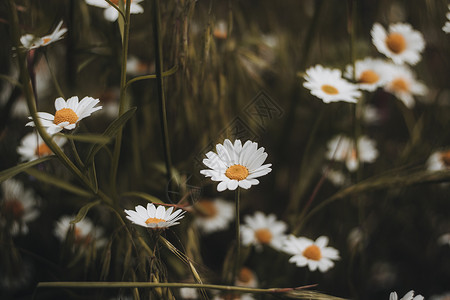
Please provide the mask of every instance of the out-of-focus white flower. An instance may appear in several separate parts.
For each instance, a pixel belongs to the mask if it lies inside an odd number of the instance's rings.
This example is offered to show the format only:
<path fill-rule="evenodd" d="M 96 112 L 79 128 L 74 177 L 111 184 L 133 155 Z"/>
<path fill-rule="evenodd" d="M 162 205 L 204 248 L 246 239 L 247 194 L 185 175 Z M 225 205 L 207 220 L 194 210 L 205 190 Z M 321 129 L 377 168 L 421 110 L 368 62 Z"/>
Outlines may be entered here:
<path fill-rule="evenodd" d="M 66 239 L 68 233 L 71 226 L 74 226 L 74 245 L 82 249 L 87 248 L 88 246 L 95 245 L 96 248 L 104 246 L 106 243 L 106 239 L 103 237 L 104 233 L 103 229 L 95 226 L 90 219 L 86 217 L 76 224 L 72 225 L 69 223 L 76 217 L 72 216 L 64 215 L 57 221 L 55 225 L 54 232 L 55 236 L 62 242 Z"/>
<path fill-rule="evenodd" d="M 154 64 L 152 64 L 146 63 L 134 56 L 130 56 L 127 60 L 127 74 L 129 74 L 135 76 L 143 75 L 153 73 L 155 69 L 155 68 Z"/>
<path fill-rule="evenodd" d="M 411 65 L 417 64 L 421 58 L 421 53 L 425 47 L 425 42 L 421 33 L 413 29 L 411 25 L 406 23 L 402 23 L 390 24 L 388 33 L 379 23 L 375 23 L 372 28 L 371 33 L 373 43 L 379 52 L 385 55 L 389 58 L 396 64 L 400 64 L 407 63 Z"/>
<path fill-rule="evenodd" d="M 227 22 L 223 20 L 220 20 L 215 24 L 213 32 L 213 36 L 218 39 L 225 39 L 228 37 L 227 26 Z"/>
<path fill-rule="evenodd" d="M 197 214 L 194 222 L 201 232 L 208 234 L 218 231 L 227 229 L 230 223 L 234 218 L 235 209 L 234 204 L 219 198 L 213 200 L 203 199 L 195 203 L 194 207 Z"/>
<path fill-rule="evenodd" d="M 264 213 L 258 211 L 252 216 L 247 215 L 244 218 L 245 223 L 240 226 L 242 242 L 243 246 L 254 245 L 257 251 L 261 251 L 263 245 L 269 245 L 275 249 L 279 250 L 283 245 L 284 240 L 286 237 L 285 232 L 287 228 L 287 224 L 285 222 L 277 220 L 274 214 L 265 215 Z"/>
<path fill-rule="evenodd" d="M 429 298 L 431 300 L 450 300 L 450 292 L 445 292 L 447 293 L 444 293 L 440 295 L 434 295 Z"/>
<path fill-rule="evenodd" d="M 146 208 L 140 205 L 136 206 L 134 210 L 125 210 L 126 215 L 127 214 L 126 218 L 135 224 L 148 228 L 157 229 L 162 229 L 170 227 L 179 224 L 179 220 L 183 218 L 185 211 L 179 209 L 173 212 L 174 208 L 172 207 L 167 209 L 161 205 L 156 208 L 155 204 L 148 203 Z"/>
<path fill-rule="evenodd" d="M 438 244 L 442 245 L 446 245 L 450 246 L 450 233 L 446 233 L 442 235 L 438 238 Z"/>
<path fill-rule="evenodd" d="M 242 267 L 238 274 L 238 275 L 235 281 L 235 285 L 245 287 L 253 288 L 257 288 L 258 286 L 258 279 L 256 275 L 251 269 L 246 267 Z"/>
<path fill-rule="evenodd" d="M 381 59 L 376 59 L 369 57 L 362 60 L 357 60 L 355 63 L 355 73 L 357 85 L 360 89 L 370 91 L 375 91 L 379 87 L 383 86 L 387 81 L 388 77 L 386 73 L 388 72 L 385 61 Z M 344 76 L 349 79 L 353 79 L 353 65 L 347 65 L 346 70 Z"/>
<path fill-rule="evenodd" d="M 202 161 L 209 169 L 202 170 L 199 172 L 214 181 L 220 181 L 216 189 L 220 192 L 227 189 L 235 190 L 238 186 L 248 190 L 252 185 L 260 184 L 256 178 L 263 176 L 271 172 L 271 164 L 263 164 L 268 155 L 263 147 L 258 148 L 258 143 L 249 141 L 242 145 L 240 140 L 235 140 L 233 145 L 230 140 L 226 139 L 223 144 L 216 144 L 217 154 L 211 151 L 206 154 L 207 158 Z"/>
<path fill-rule="evenodd" d="M 183 287 L 179 289 L 179 291 L 181 299 L 190 300 L 194 300 L 199 298 L 198 292 L 196 288 Z"/>
<path fill-rule="evenodd" d="M 36 198 L 30 190 L 25 189 L 22 183 L 13 179 L 8 179 L 1 184 L 3 192 L 3 198 L 0 202 L 0 213 L 1 217 L 0 222 L 1 226 L 9 226 L 10 233 L 14 236 L 28 233 L 28 223 L 36 219 L 40 213 L 37 207 L 37 202 Z"/>
<path fill-rule="evenodd" d="M 23 35 L 20 39 L 21 44 L 22 43 L 23 47 L 29 50 L 49 45 L 50 44 L 63 38 L 63 35 L 67 32 L 66 28 L 61 29 L 62 25 L 63 25 L 63 21 L 60 21 L 60 22 L 52 33 L 43 37 L 35 37 L 34 35 L 30 34 Z"/>
<path fill-rule="evenodd" d="M 105 8 L 104 12 L 104 16 L 107 21 L 113 22 L 117 20 L 119 15 L 119 14 L 116 8 L 112 7 L 110 4 L 103 0 L 86 0 L 86 3 L 90 5 L 102 8 Z M 133 14 L 137 14 L 145 12 L 143 8 L 139 3 L 143 1 L 144 0 L 124 0 L 124 5 L 128 1 L 130 1 L 130 13 Z M 119 5 L 119 0 L 111 0 L 111 2 L 117 6 Z"/>
<path fill-rule="evenodd" d="M 348 181 L 348 179 L 346 175 L 342 172 L 341 171 L 327 168 L 324 168 L 322 172 L 335 186 L 341 186 L 345 185 Z"/>
<path fill-rule="evenodd" d="M 450 34 L 450 12 L 447 12 L 446 15 L 447 20 L 443 27 L 442 28 L 443 31 L 448 34 L 449 32 Z M 448 10 L 450 10 L 450 5 L 448 5 Z"/>
<path fill-rule="evenodd" d="M 363 113 L 362 118 L 365 123 L 370 125 L 371 124 L 375 125 L 375 124 L 379 123 L 382 118 L 380 114 L 379 109 L 372 105 L 366 105 L 363 110 Z"/>
<path fill-rule="evenodd" d="M 427 169 L 430 171 L 437 171 L 450 169 L 450 150 L 439 150 L 441 151 L 436 151 L 431 154 L 427 161 Z"/>
<path fill-rule="evenodd" d="M 22 161 L 31 161 L 45 156 L 52 155 L 53 153 L 37 132 L 32 132 L 23 137 L 21 141 L 21 145 L 17 149 L 18 154 L 20 154 Z M 65 137 L 57 136 L 52 136 L 54 142 L 61 148 L 65 144 L 67 140 Z"/>
<path fill-rule="evenodd" d="M 399 300 L 423 300 L 424 298 L 424 297 L 420 295 L 414 296 L 414 291 L 412 290 L 405 294 L 406 295 Z M 392 292 L 391 291 L 389 300 L 398 300 L 398 297 L 396 292 Z"/>
<path fill-rule="evenodd" d="M 311 91 L 311 94 L 321 99 L 325 103 L 341 101 L 353 103 L 356 103 L 361 94 L 356 85 L 349 82 L 343 78 L 340 70 L 325 68 L 321 65 L 317 65 L 306 70 L 306 74 L 304 77 L 306 81 L 302 85 Z"/>

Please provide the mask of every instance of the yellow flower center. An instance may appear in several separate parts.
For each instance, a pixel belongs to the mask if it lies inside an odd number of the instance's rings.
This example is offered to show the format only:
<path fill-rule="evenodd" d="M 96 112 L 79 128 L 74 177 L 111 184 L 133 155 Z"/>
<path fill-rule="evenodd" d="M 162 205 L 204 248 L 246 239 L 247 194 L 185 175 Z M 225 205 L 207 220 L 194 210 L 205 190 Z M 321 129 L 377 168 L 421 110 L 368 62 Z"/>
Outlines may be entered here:
<path fill-rule="evenodd" d="M 3 206 L 4 210 L 6 216 L 11 216 L 16 220 L 20 220 L 24 214 L 24 207 L 23 205 L 20 201 L 16 200 L 12 200 L 4 202 Z"/>
<path fill-rule="evenodd" d="M 405 92 L 409 90 L 409 86 L 407 82 L 404 79 L 400 78 L 396 78 L 398 79 L 394 79 L 391 83 L 392 88 L 397 91 L 405 91 Z"/>
<path fill-rule="evenodd" d="M 370 84 L 376 83 L 379 79 L 379 78 L 378 74 L 371 70 L 367 70 L 362 72 L 359 78 L 359 82 L 361 83 Z"/>
<path fill-rule="evenodd" d="M 167 220 L 156 218 L 149 218 L 144 222 L 147 224 L 155 224 L 159 223 L 164 222 Z"/>
<path fill-rule="evenodd" d="M 450 167 L 450 150 L 448 151 L 444 152 L 443 151 L 440 155 L 443 162 L 447 167 Z"/>
<path fill-rule="evenodd" d="M 387 46 L 393 53 L 398 54 L 402 52 L 406 49 L 406 43 L 405 39 L 401 34 L 397 33 L 392 33 L 387 36 L 387 37 L 385 41 Z"/>
<path fill-rule="evenodd" d="M 44 45 L 48 44 L 51 40 L 51 38 L 43 38 L 43 43 Z"/>
<path fill-rule="evenodd" d="M 253 279 L 253 275 L 252 271 L 248 268 L 247 267 L 243 267 L 240 271 L 238 275 L 238 280 L 244 283 L 248 283 Z"/>
<path fill-rule="evenodd" d="M 263 228 L 255 231 L 255 238 L 262 244 L 268 244 L 271 242 L 272 238 L 272 234 L 269 229 L 265 228 Z"/>
<path fill-rule="evenodd" d="M 249 172 L 247 168 L 241 165 L 232 165 L 226 170 L 225 174 L 229 179 L 236 180 L 241 181 L 239 180 L 244 180 L 249 174 Z"/>
<path fill-rule="evenodd" d="M 199 214 L 203 217 L 208 218 L 212 218 L 217 215 L 218 212 L 216 207 L 213 202 L 214 201 L 208 200 L 202 200 L 196 203 L 196 207 L 198 210 Z"/>
<path fill-rule="evenodd" d="M 302 255 L 308 259 L 318 261 L 321 259 L 322 255 L 321 256 L 321 251 L 319 247 L 313 244 L 309 246 L 303 251 Z"/>
<path fill-rule="evenodd" d="M 118 6 L 119 4 L 119 0 L 111 0 L 111 2 Z M 127 0 L 123 0 L 123 3 L 126 4 Z M 132 0 L 129 1 L 132 2 Z"/>
<path fill-rule="evenodd" d="M 324 84 L 326 85 L 322 85 L 321 89 L 323 89 L 321 90 L 327 94 L 331 95 L 335 95 L 339 93 L 338 89 L 330 85 Z"/>
<path fill-rule="evenodd" d="M 44 143 L 41 143 L 35 150 L 35 155 L 40 156 L 47 156 L 52 154 L 52 153 L 51 149 Z"/>
<path fill-rule="evenodd" d="M 59 124 L 63 122 L 70 122 L 68 123 L 73 124 L 77 123 L 78 119 L 78 117 L 77 115 L 72 109 L 68 108 L 63 108 L 57 111 L 56 112 L 54 118 L 54 124 Z"/>

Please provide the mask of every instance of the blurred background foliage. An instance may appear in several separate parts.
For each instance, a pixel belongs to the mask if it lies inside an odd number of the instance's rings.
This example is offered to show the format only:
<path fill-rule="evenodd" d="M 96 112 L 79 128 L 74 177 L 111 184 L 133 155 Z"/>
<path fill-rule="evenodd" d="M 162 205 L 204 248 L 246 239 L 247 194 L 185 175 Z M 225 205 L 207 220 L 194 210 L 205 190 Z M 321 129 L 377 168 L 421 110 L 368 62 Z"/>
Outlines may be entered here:
<path fill-rule="evenodd" d="M 176 203 L 184 197 L 190 201 L 217 196 L 216 185 L 199 174 L 204 154 L 225 138 L 253 139 L 266 149 L 274 171 L 260 180 L 261 184 L 248 191 L 242 191 L 242 216 L 259 210 L 276 215 L 287 222 L 293 231 L 302 222 L 299 234 L 315 239 L 322 234 L 330 237 L 330 244 L 340 251 L 341 259 L 328 273 L 311 272 L 288 263 L 287 256 L 268 248 L 260 254 L 249 248 L 246 262 L 258 275 L 262 287 L 285 287 L 318 283 L 317 290 L 339 297 L 365 299 L 388 299 L 389 292 L 396 290 L 402 295 L 411 289 L 427 297 L 449 291 L 450 265 L 450 247 L 437 244 L 438 237 L 450 231 L 449 184 L 422 184 L 420 179 L 406 186 L 384 185 L 383 178 L 407 178 L 410 173 L 426 170 L 426 161 L 432 152 L 450 145 L 449 37 L 441 29 L 445 21 L 447 1 L 332 1 L 328 0 L 276 1 L 211 1 L 171 0 L 161 2 L 163 70 L 177 67 L 176 72 L 164 79 L 169 135 L 175 179 L 170 185 L 166 180 L 158 110 L 156 81 L 152 79 L 131 83 L 127 91 L 128 107 L 138 107 L 137 111 L 125 127 L 116 189 L 120 207 L 129 209 L 145 200 L 123 195 L 127 191 L 142 191 L 167 203 Z M 381 57 L 371 43 L 370 30 L 374 22 L 384 24 L 407 22 L 424 34 L 426 45 L 422 60 L 414 69 L 430 90 L 409 112 L 394 96 L 380 90 L 366 96 L 365 101 L 377 108 L 380 114 L 379 123 L 362 125 L 362 132 L 376 140 L 379 156 L 375 163 L 363 166 L 359 173 L 349 175 L 353 184 L 369 178 L 381 181 L 371 190 L 354 193 L 330 203 L 305 221 L 298 218 L 313 194 L 311 209 L 342 189 L 325 180 L 314 193 L 322 177 L 322 169 L 330 163 L 325 159 L 326 142 L 337 134 L 353 135 L 354 126 L 351 104 L 340 102 L 326 105 L 303 88 L 301 75 L 310 65 L 321 64 L 340 69 L 352 63 L 348 13 L 351 2 L 356 4 L 355 58 L 361 59 L 367 56 Z M 87 216 L 105 228 L 109 242 L 100 252 L 78 257 L 68 253 L 52 234 L 55 221 L 63 214 L 75 215 L 83 205 L 93 200 L 68 193 L 23 173 L 17 176 L 41 198 L 41 215 L 31 226 L 29 235 L 1 241 L 2 262 L 21 257 L 17 275 L 28 265 L 30 279 L 20 285 L 1 285 L 1 296 L 25 299 L 30 297 L 37 282 L 78 280 L 149 281 L 152 268 L 158 269 L 159 280 L 184 281 L 190 277 L 189 269 L 165 249 L 160 252 L 162 264 L 154 265 L 142 245 L 133 242 L 111 211 L 102 204 L 90 210 Z M 38 79 L 47 82 L 37 98 L 38 111 L 53 111 L 54 99 L 60 95 L 47 72 L 52 71 L 66 99 L 73 95 L 99 97 L 104 106 L 118 102 L 121 64 L 121 38 L 117 23 L 103 19 L 103 11 L 80 0 L 17 0 L 21 32 L 44 36 L 62 19 L 69 30 L 64 39 L 36 52 Z M 195 267 L 206 282 L 219 282 L 223 262 L 233 239 L 233 229 L 200 237 L 187 216 L 179 226 L 165 233 L 166 237 L 196 263 Z M 16 149 L 22 137 L 32 129 L 25 127 L 26 115 L 14 115 L 12 106 L 24 96 L 8 80 L 1 80 L 0 167 L 3 171 L 20 163 Z M 129 55 L 140 60 L 139 75 L 155 73 L 155 53 L 152 23 L 152 1 L 141 2 L 146 13 L 131 16 Z M 0 4 L 0 67 L 2 75 L 18 80 L 17 62 L 13 50 L 8 12 L 5 2 Z M 38 299 L 62 298 L 95 299 L 112 296 L 116 291 L 67 290 L 40 290 Z M 95 160 L 99 187 L 109 195 L 111 188 L 109 180 L 110 151 L 100 151 Z M 77 133 L 102 133 L 115 117 L 103 114 L 84 120 Z M 37 169 L 78 185 L 70 173 L 54 160 L 38 165 Z M 272 102 L 274 115 L 255 105 L 261 94 Z M 151 244 L 151 236 L 142 229 L 127 225 L 134 239 L 140 235 Z M 76 142 L 81 158 L 86 156 L 90 144 Z M 201 188 L 200 195 L 187 195 L 191 187 Z M 356 229 L 362 236 L 355 241 L 348 235 Z M 0 281 L 11 275 L 1 268 Z M 221 196 L 231 200 L 234 193 L 224 192 Z M 225 31 L 217 32 L 220 22 L 225 22 Z M 248 112 L 260 108 L 257 115 Z"/>

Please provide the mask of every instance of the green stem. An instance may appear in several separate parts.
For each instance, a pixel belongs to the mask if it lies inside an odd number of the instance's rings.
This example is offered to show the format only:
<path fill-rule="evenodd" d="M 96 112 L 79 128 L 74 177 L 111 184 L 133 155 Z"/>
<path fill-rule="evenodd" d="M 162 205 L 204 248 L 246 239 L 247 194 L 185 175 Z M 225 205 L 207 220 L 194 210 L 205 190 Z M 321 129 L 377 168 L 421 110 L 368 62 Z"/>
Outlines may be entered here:
<path fill-rule="evenodd" d="M 230 284 L 233 284 L 235 279 L 238 275 L 240 263 L 240 187 L 237 187 L 236 191 L 235 192 L 235 205 L 236 225 L 235 229 L 236 231 L 236 252 L 235 263 L 233 273 Z"/>
<path fill-rule="evenodd" d="M 52 80 L 57 91 L 59 96 L 64 98 L 65 100 L 65 97 L 53 71 L 50 66 L 47 54 L 47 53 L 44 49 L 44 55 L 47 65 L 47 67 L 51 75 L 52 79 Z"/>
<path fill-rule="evenodd" d="M 153 8 L 153 25 L 155 48 L 155 68 L 156 74 L 157 86 L 159 105 L 159 110 L 163 143 L 165 162 L 167 172 L 166 174 L 169 185 L 168 187 L 170 191 L 170 184 L 172 176 L 172 164 L 170 152 L 169 133 L 168 135 L 167 117 L 165 101 L 163 75 L 162 68 L 163 70 L 162 44 L 160 34 L 161 26 L 160 13 L 159 0 L 153 0 L 154 7 Z"/>

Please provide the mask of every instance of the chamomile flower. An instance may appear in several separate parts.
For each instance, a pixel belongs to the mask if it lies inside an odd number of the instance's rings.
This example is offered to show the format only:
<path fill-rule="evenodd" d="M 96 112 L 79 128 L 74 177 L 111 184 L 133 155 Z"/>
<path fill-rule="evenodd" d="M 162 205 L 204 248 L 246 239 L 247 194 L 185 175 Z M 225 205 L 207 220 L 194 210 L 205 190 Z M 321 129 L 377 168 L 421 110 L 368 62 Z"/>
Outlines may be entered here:
<path fill-rule="evenodd" d="M 256 250 L 261 251 L 263 245 L 269 245 L 275 249 L 279 249 L 282 247 L 285 237 L 285 233 L 287 226 L 285 222 L 277 220 L 275 215 L 271 214 L 267 216 L 263 213 L 258 211 L 252 216 L 247 215 L 244 218 L 245 223 L 241 225 L 240 229 L 241 231 L 242 244 L 245 246 L 251 245 L 255 245 Z"/>
<path fill-rule="evenodd" d="M 304 237 L 296 237 L 291 235 L 284 241 L 283 251 L 294 256 L 289 259 L 289 262 L 294 263 L 300 267 L 308 266 L 310 271 L 314 271 L 318 269 L 322 272 L 325 272 L 329 269 L 334 266 L 333 260 L 337 260 L 340 259 L 338 251 L 331 247 L 327 247 L 328 242 L 328 238 L 324 236 L 319 237 L 314 241 Z"/>
<path fill-rule="evenodd" d="M 179 224 L 179 220 L 183 218 L 185 213 L 183 210 L 179 209 L 173 212 L 173 206 L 167 209 L 163 206 L 156 207 L 154 204 L 148 203 L 146 208 L 143 206 L 139 205 L 135 207 L 135 210 L 125 210 L 126 215 L 127 214 L 126 218 L 135 224 L 145 227 L 155 229 L 161 228 L 161 229 L 170 227 Z"/>
<path fill-rule="evenodd" d="M 406 107 L 411 108 L 415 106 L 415 101 L 413 96 L 417 95 L 422 96 L 427 93 L 427 87 L 421 82 L 417 80 L 415 74 L 412 69 L 405 65 L 401 66 L 395 66 L 391 65 L 389 68 L 389 79 L 385 85 L 384 90 L 395 95 L 395 97 L 402 101 Z"/>
<path fill-rule="evenodd" d="M 64 129 L 71 130 L 75 128 L 79 121 L 89 116 L 94 112 L 100 110 L 102 106 L 95 107 L 100 101 L 91 97 L 85 97 L 79 102 L 77 96 L 73 96 L 66 101 L 62 97 L 55 99 L 55 106 L 56 110 L 55 115 L 43 112 L 38 112 L 38 116 L 43 127 L 46 127 L 49 134 L 54 134 Z M 28 126 L 35 126 L 35 122 L 31 121 L 25 125 Z"/>
<path fill-rule="evenodd" d="M 40 212 L 37 208 L 37 202 L 35 197 L 31 191 L 24 188 L 22 183 L 13 179 L 8 179 L 1 184 L 3 192 L 3 198 L 0 202 L 0 224 L 8 226 L 10 233 L 14 236 L 28 233 L 28 223 L 34 220 L 38 217 Z"/>
<path fill-rule="evenodd" d="M 427 169 L 430 171 L 437 171 L 450 169 L 450 149 L 446 149 L 448 150 L 442 150 L 433 152 L 430 156 L 427 161 Z"/>
<path fill-rule="evenodd" d="M 116 8 L 112 7 L 110 4 L 103 0 L 86 0 L 86 3 L 90 5 L 102 8 L 105 8 L 104 12 L 104 16 L 107 21 L 113 22 L 117 20 L 119 15 L 119 14 Z M 133 14 L 137 14 L 145 12 L 143 8 L 139 3 L 143 1 L 144 0 L 123 0 L 125 5 L 127 1 L 131 1 L 130 6 L 130 13 Z M 111 2 L 117 6 L 119 5 L 119 0 L 111 0 Z"/>
<path fill-rule="evenodd" d="M 75 224 L 69 224 L 74 218 L 74 216 L 63 215 L 56 223 L 54 230 L 54 235 L 62 242 L 64 242 L 71 227 L 74 226 L 73 230 L 74 236 L 74 245 L 81 248 L 85 248 L 91 245 L 95 245 L 97 247 L 103 247 L 106 243 L 106 239 L 102 236 L 104 236 L 104 232 L 102 228 L 96 227 L 90 219 L 86 217 L 79 222 Z"/>
<path fill-rule="evenodd" d="M 423 296 L 419 295 L 414 296 L 414 291 L 412 290 L 405 294 L 406 295 L 399 300 L 423 300 L 424 298 Z M 396 292 L 391 292 L 390 295 L 389 300 L 398 300 L 398 297 Z"/>
<path fill-rule="evenodd" d="M 425 47 L 425 42 L 421 33 L 413 29 L 411 25 L 406 23 L 402 23 L 390 24 L 388 33 L 379 23 L 375 23 L 372 28 L 371 33 L 373 43 L 379 52 L 385 55 L 389 58 L 396 64 L 400 64 L 407 63 L 413 65 L 417 64 L 421 58 L 421 53 Z"/>
<path fill-rule="evenodd" d="M 446 15 L 447 20 L 445 24 L 442 28 L 443 31 L 448 34 L 449 32 L 450 34 L 450 12 L 447 12 Z M 448 10 L 450 10 L 450 5 L 448 5 Z"/>
<path fill-rule="evenodd" d="M 358 86 L 361 90 L 374 91 L 379 87 L 383 86 L 387 79 L 386 76 L 386 64 L 384 60 L 368 57 L 362 60 L 357 60 L 355 63 L 355 71 L 356 81 Z M 353 66 L 349 64 L 346 68 L 345 77 L 349 79 L 353 79 Z"/>
<path fill-rule="evenodd" d="M 357 170 L 360 162 L 366 162 L 373 163 L 378 156 L 378 152 L 375 146 L 375 141 L 372 140 L 365 136 L 361 136 L 358 140 L 357 146 L 358 152 L 357 154 L 354 140 L 342 135 L 338 135 L 328 142 L 328 150 L 326 154 L 327 159 L 345 162 L 347 169 L 352 172 Z"/>
<path fill-rule="evenodd" d="M 66 27 L 61 29 L 63 22 L 61 20 L 53 32 L 49 35 L 47 35 L 43 37 L 35 37 L 34 35 L 30 34 L 23 35 L 20 39 L 21 44 L 22 43 L 23 47 L 29 50 L 49 45 L 50 44 L 63 38 L 63 36 L 67 31 Z"/>
<path fill-rule="evenodd" d="M 311 94 L 321 99 L 325 103 L 341 101 L 353 103 L 357 103 L 357 98 L 361 96 L 361 93 L 355 85 L 342 78 L 341 70 L 325 68 L 319 64 L 306 70 L 306 74 L 304 77 L 306 81 L 302 85 L 311 91 Z"/>
<path fill-rule="evenodd" d="M 21 156 L 21 161 L 30 161 L 46 156 L 54 154 L 51 150 L 43 140 L 41 136 L 36 132 L 32 132 L 23 137 L 21 141 L 21 145 L 17 149 L 18 154 Z M 60 148 L 66 143 L 67 139 L 65 137 L 57 136 L 52 137 L 55 142 Z"/>
<path fill-rule="evenodd" d="M 234 218 L 234 210 L 235 212 L 234 204 L 219 198 L 213 200 L 203 199 L 195 203 L 194 208 L 197 213 L 196 217 L 194 222 L 201 232 L 207 234 L 212 233 L 218 231 L 227 229 L 230 223 Z"/>
<path fill-rule="evenodd" d="M 207 158 L 202 161 L 209 169 L 202 170 L 199 172 L 214 181 L 220 181 L 216 189 L 220 192 L 227 189 L 235 190 L 238 186 L 248 190 L 252 185 L 260 184 L 256 178 L 263 176 L 271 172 L 271 164 L 263 164 L 268 155 L 263 147 L 259 148 L 256 142 L 247 141 L 243 146 L 240 140 L 236 140 L 233 145 L 230 140 L 226 139 L 223 144 L 216 144 L 217 154 L 211 151 L 206 154 Z"/>

